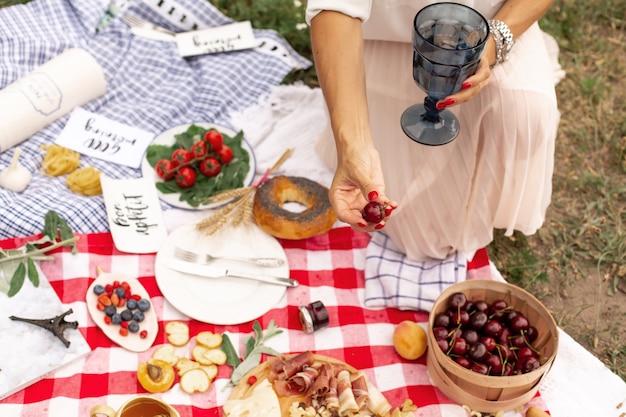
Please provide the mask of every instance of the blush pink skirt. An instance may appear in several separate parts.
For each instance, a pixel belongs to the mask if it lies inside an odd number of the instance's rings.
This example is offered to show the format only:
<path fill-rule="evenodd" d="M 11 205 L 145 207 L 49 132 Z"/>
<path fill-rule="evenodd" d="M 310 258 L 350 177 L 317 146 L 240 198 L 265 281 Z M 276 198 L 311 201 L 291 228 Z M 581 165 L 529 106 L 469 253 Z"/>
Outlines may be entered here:
<path fill-rule="evenodd" d="M 562 74 L 558 61 L 558 49 L 536 24 L 516 40 L 509 60 L 494 68 L 488 85 L 472 101 L 451 108 L 460 120 L 460 135 L 448 145 L 432 147 L 415 143 L 404 134 L 400 126 L 401 113 L 408 107 L 423 100 L 425 94 L 412 79 L 412 46 L 407 43 L 380 41 L 366 41 L 365 48 L 369 107 L 373 137 L 380 155 L 384 172 L 387 196 L 399 202 L 399 206 L 383 230 L 410 259 L 444 258 L 454 251 L 472 253 L 492 242 L 494 228 L 504 229 L 509 236 L 516 229 L 530 236 L 542 226 L 551 195 L 555 140 L 560 116 L 554 88 Z M 327 129 L 316 146 L 320 156 L 333 168 L 336 164 L 335 148 L 331 130 Z"/>

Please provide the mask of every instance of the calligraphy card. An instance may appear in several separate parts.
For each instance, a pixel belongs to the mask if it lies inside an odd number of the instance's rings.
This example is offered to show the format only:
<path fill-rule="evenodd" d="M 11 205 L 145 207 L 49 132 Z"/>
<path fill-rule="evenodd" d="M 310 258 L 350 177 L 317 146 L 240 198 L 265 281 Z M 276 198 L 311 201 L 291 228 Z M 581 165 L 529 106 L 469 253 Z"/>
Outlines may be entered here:
<path fill-rule="evenodd" d="M 100 177 L 110 230 L 116 248 L 123 252 L 140 254 L 157 252 L 167 235 L 163 214 L 154 182 L 146 178 L 128 179 L 113 179 L 101 174 Z"/>
<path fill-rule="evenodd" d="M 234 51 L 258 47 L 259 43 L 255 38 L 250 21 L 243 21 L 217 27 L 179 33 L 175 36 L 180 55 L 184 57 L 199 55 Z"/>
<path fill-rule="evenodd" d="M 146 150 L 155 137 L 153 133 L 115 121 L 100 115 L 88 111 L 80 107 L 76 107 L 72 112 L 68 121 L 56 141 L 57 144 L 83 154 L 133 168 L 139 168 Z"/>

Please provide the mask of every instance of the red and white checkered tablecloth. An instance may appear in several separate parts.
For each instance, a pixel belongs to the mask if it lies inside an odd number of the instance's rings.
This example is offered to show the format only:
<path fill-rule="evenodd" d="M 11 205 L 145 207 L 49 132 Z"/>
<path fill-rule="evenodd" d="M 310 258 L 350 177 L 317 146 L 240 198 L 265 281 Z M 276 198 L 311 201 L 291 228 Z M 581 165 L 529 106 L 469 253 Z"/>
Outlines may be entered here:
<path fill-rule="evenodd" d="M 171 390 L 163 394 L 148 394 L 138 382 L 135 374 L 138 363 L 146 360 L 157 346 L 167 343 L 163 329 L 168 320 L 183 320 L 189 323 L 191 336 L 203 330 L 228 333 L 235 346 L 251 334 L 252 322 L 239 325 L 217 326 L 189 319 L 170 305 L 160 292 L 154 276 L 155 254 L 140 255 L 121 253 L 115 249 L 109 233 L 79 235 L 77 254 L 72 255 L 67 248 L 56 252 L 52 261 L 41 262 L 40 267 L 64 305 L 73 309 L 74 313 L 67 318 L 79 321 L 79 329 L 92 349 L 91 353 L 28 387 L 0 401 L 0 417 L 86 417 L 94 405 L 107 404 L 116 409 L 135 395 L 154 395 L 173 405 L 183 417 L 206 417 L 222 415 L 221 407 L 229 396 L 230 388 L 224 389 L 230 374 L 230 367 L 222 366 L 215 382 L 208 392 L 189 395 L 182 391 L 177 382 Z M 286 295 L 277 305 L 258 319 L 264 329 L 272 318 L 285 332 L 269 340 L 268 345 L 284 353 L 310 350 L 342 360 L 365 372 L 395 407 L 410 397 L 419 408 L 415 416 L 443 417 L 466 416 L 465 412 L 431 384 L 426 369 L 426 356 L 414 362 L 402 360 L 394 351 L 391 336 L 396 324 L 405 319 L 427 322 L 427 313 L 391 309 L 371 310 L 362 307 L 364 276 L 365 249 L 370 236 L 344 227 L 310 239 L 298 241 L 280 240 L 289 261 L 292 277 L 300 280 L 300 287 L 287 290 Z M 88 287 L 97 275 L 97 267 L 107 272 L 127 274 L 137 277 L 150 295 L 159 321 L 159 332 L 153 347 L 146 352 L 134 353 L 121 348 L 109 340 L 95 324 L 87 312 L 85 296 Z M 330 326 L 313 334 L 304 334 L 298 320 L 298 306 L 320 299 L 329 310 Z M 480 252 L 467 268 L 472 272 L 489 264 L 485 252 Z M 23 239 L 11 239 L 0 242 L 0 247 L 9 248 L 23 245 Z M 191 358 L 192 342 L 176 352 Z M 539 393 L 531 404 L 546 409 Z M 522 415 L 509 412 L 506 417 Z"/>

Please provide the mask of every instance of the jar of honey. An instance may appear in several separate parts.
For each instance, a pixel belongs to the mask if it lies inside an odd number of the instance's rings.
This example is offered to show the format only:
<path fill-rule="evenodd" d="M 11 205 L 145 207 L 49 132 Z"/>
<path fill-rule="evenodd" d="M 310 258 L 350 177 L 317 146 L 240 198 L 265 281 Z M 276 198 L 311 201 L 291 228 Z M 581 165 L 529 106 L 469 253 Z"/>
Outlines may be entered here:
<path fill-rule="evenodd" d="M 324 305 L 321 301 L 315 301 L 307 305 L 299 306 L 299 319 L 303 331 L 310 334 L 329 325 L 329 318 L 328 313 Z"/>

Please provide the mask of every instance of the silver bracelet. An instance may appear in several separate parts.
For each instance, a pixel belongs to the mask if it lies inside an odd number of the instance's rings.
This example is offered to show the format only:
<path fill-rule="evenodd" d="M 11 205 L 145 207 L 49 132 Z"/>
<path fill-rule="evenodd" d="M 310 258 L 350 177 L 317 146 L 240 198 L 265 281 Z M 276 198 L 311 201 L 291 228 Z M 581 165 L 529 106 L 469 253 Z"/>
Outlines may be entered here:
<path fill-rule="evenodd" d="M 509 57 L 509 54 L 515 42 L 514 37 L 507 24 L 502 21 L 493 19 L 495 20 L 489 20 L 489 28 L 494 38 L 496 45 L 496 61 L 494 65 L 507 61 Z"/>

